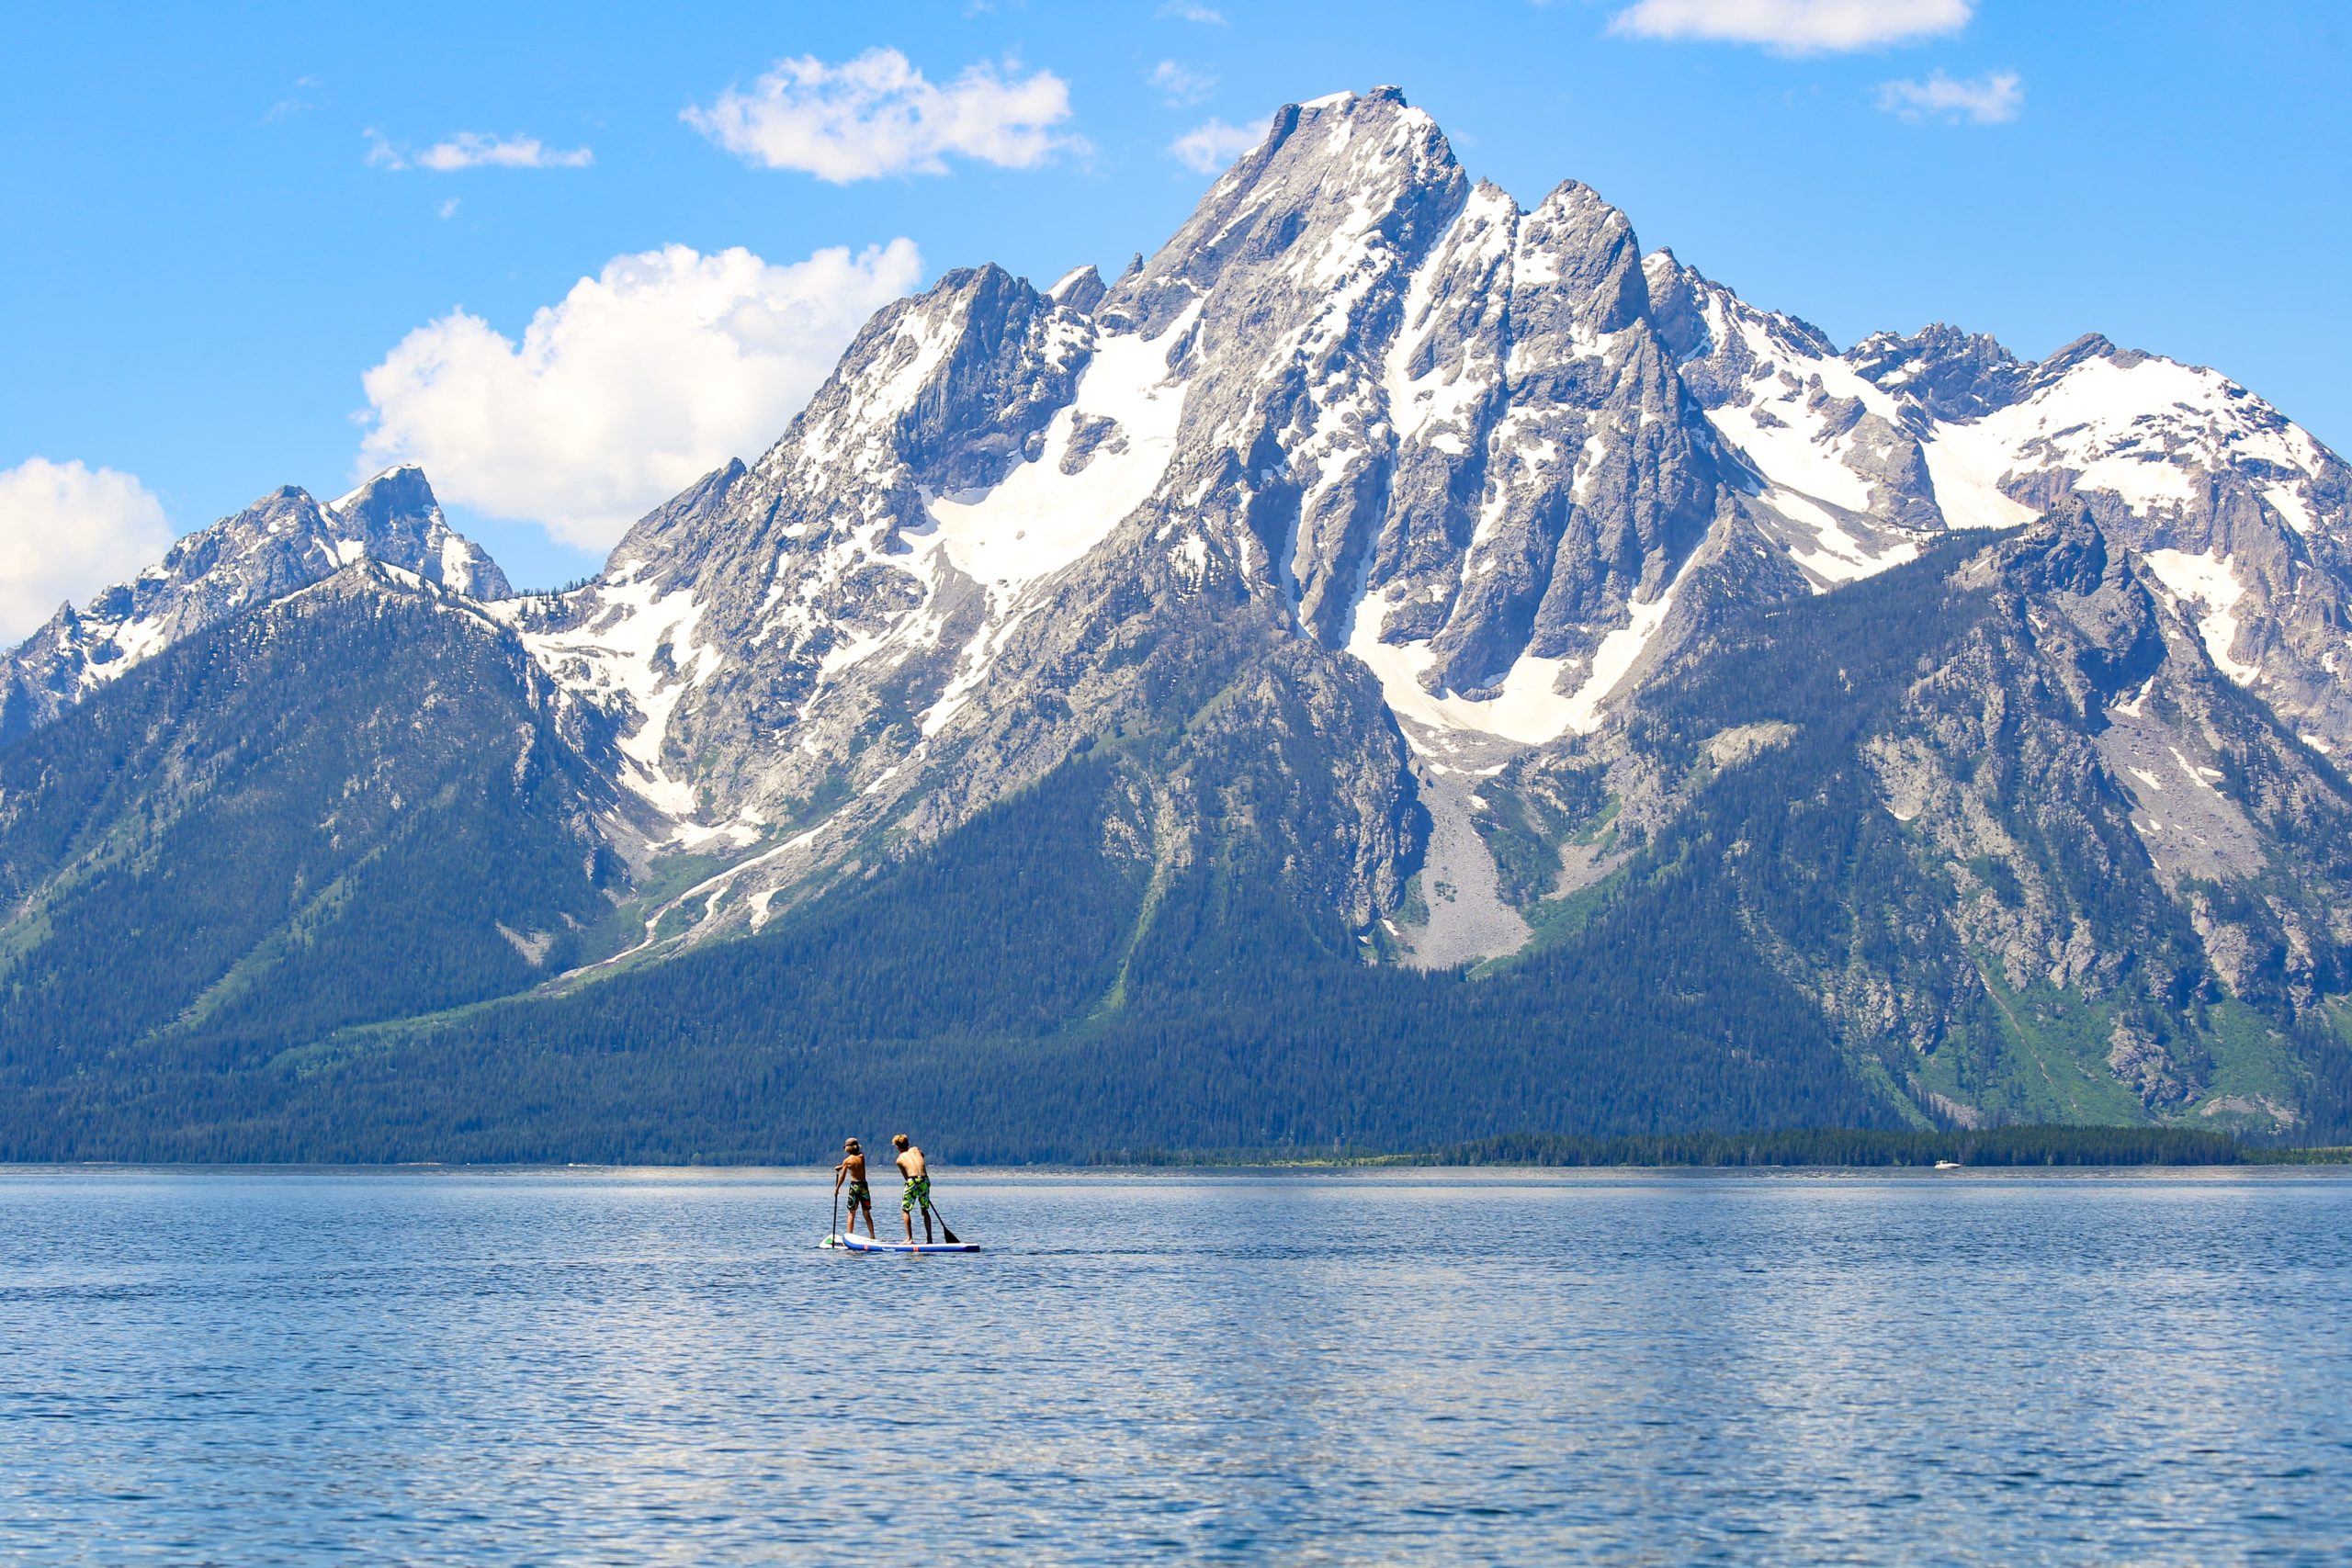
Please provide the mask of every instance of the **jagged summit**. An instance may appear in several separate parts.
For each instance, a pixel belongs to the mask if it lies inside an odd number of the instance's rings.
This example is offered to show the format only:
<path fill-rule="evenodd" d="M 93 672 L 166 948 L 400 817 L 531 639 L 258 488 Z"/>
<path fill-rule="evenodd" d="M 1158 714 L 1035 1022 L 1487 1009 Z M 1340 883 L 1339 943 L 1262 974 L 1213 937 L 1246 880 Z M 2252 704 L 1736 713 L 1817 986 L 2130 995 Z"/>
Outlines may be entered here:
<path fill-rule="evenodd" d="M 1072 270 L 1057 282 L 1047 292 L 1047 298 L 1055 302 L 1083 313 L 1091 311 L 1108 289 L 1096 267 L 1090 263 Z"/>
<path fill-rule="evenodd" d="M 0 740 L 35 728 L 172 644 L 209 626 L 305 588 L 365 556 L 481 599 L 503 598 L 512 592 L 503 572 L 480 547 L 450 529 L 421 468 L 404 466 L 386 470 L 326 507 L 298 486 L 280 486 L 241 512 L 178 540 L 157 564 L 78 606 L 67 605 L 18 648 L 0 657 Z"/>
<path fill-rule="evenodd" d="M 2015 400 L 2026 391 L 2035 367 L 2018 359 L 1989 334 L 1968 333 L 1938 321 L 1907 337 L 1890 333 L 1878 333 L 1857 344 L 1846 357 L 1864 378 L 1887 390 L 1909 395 L 1924 422 L 1976 420 Z"/>
<path fill-rule="evenodd" d="M 328 509 L 349 525 L 372 558 L 399 566 L 412 563 L 427 578 L 478 599 L 497 600 L 511 597 L 513 590 L 503 572 L 482 549 L 450 529 L 421 466 L 403 464 L 385 469 L 333 503 Z"/>
<path fill-rule="evenodd" d="M 1879 333 L 1845 354 L 1800 317 L 1756 309 L 1661 249 L 1644 255 L 1627 216 L 1571 178 L 1531 209 L 1464 173 L 1437 124 L 1390 87 L 1288 105 L 1169 241 L 1111 284 L 1080 267 L 1042 293 L 992 265 L 961 270 L 876 315 L 794 425 L 748 470 L 722 469 L 646 519 L 569 615 L 651 662 L 588 678 L 599 690 L 662 692 L 644 719 L 648 757 L 709 758 L 702 822 L 749 831 L 845 754 L 881 786 L 873 811 L 930 789 L 940 745 L 1063 682 L 1104 629 L 1069 598 L 1093 581 L 1169 604 L 1203 591 L 1267 601 L 1308 640 L 1368 668 L 1404 732 L 1437 761 L 1587 732 L 1705 617 L 1675 606 L 1835 586 L 1910 558 L 1942 531 L 2025 520 L 2071 475 L 2086 494 L 2150 471 L 2122 421 L 2051 424 L 2084 376 L 2157 364 L 2084 348 L 2028 367 L 1990 339 L 1937 326 L 1907 339 Z M 2112 502 L 2195 554 L 2202 526 L 2128 482 Z M 877 751 L 854 739 L 903 703 L 913 723 Z M 2304 437 L 2302 484 L 2327 494 L 2330 457 Z M 2299 491 L 2293 478 L 2256 487 L 2273 512 Z M 2149 418 L 2189 418 L 2152 383 Z M 2244 443 L 2216 436 L 2204 449 L 2229 467 Z M 2224 397 L 2204 399 L 2194 418 L 2245 412 Z M 622 635 L 643 614 L 665 626 Z"/>
<path fill-rule="evenodd" d="M 330 503 L 330 509 L 340 512 L 367 504 L 371 496 L 413 496 L 421 487 L 424 505 L 430 506 L 437 503 L 432 495 L 422 467 L 413 463 L 401 463 L 383 468 Z"/>

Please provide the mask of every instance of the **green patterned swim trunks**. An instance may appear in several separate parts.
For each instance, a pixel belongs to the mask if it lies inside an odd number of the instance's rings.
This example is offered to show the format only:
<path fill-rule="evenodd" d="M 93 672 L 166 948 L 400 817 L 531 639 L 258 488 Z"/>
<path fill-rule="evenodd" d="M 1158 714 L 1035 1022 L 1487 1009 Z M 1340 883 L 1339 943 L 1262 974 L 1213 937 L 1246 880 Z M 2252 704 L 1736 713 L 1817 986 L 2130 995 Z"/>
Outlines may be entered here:
<path fill-rule="evenodd" d="M 910 1214 L 913 1213 L 919 1205 L 927 1204 L 931 1184 L 927 1177 L 908 1179 L 902 1197 L 902 1213 Z"/>
<path fill-rule="evenodd" d="M 853 1210 L 862 1206 L 870 1206 L 870 1190 L 865 1181 L 853 1179 L 847 1185 L 847 1206 Z"/>

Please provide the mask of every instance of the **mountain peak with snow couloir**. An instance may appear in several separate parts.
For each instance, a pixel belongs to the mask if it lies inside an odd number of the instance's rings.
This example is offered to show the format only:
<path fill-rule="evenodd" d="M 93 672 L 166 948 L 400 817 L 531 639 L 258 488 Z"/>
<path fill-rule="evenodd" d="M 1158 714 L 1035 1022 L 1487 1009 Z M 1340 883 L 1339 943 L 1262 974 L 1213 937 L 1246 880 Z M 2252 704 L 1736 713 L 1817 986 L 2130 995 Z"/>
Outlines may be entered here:
<path fill-rule="evenodd" d="M 875 316 L 793 425 L 756 461 L 718 469 L 632 530 L 603 578 L 523 630 L 560 675 L 622 716 L 640 792 L 677 821 L 677 845 L 738 844 L 756 861 L 693 911 L 723 925 L 845 860 L 875 831 L 931 836 L 1048 768 L 1147 696 L 1128 671 L 1208 606 L 1254 605 L 1341 682 L 1366 680 L 1410 749 L 1420 790 L 1598 730 L 1658 664 L 1736 605 L 1838 587 L 1911 559 L 1951 531 L 2011 526 L 2076 493 L 2118 537 L 2152 553 L 2222 664 L 2321 746 L 2352 740 L 2334 614 L 2351 578 L 2343 465 L 2306 434 L 2222 377 L 2087 339 L 2036 366 L 1958 328 L 1873 336 L 1846 353 L 1799 317 L 1757 309 L 1663 250 L 1645 253 L 1625 213 L 1571 179 L 1530 209 L 1464 171 L 1438 125 L 1391 87 L 1286 106 L 1167 243 L 1109 284 L 1083 266 L 1043 292 L 994 266 L 960 269 Z M 1395 875 L 1359 866 L 1351 902 L 1364 908 Z"/>

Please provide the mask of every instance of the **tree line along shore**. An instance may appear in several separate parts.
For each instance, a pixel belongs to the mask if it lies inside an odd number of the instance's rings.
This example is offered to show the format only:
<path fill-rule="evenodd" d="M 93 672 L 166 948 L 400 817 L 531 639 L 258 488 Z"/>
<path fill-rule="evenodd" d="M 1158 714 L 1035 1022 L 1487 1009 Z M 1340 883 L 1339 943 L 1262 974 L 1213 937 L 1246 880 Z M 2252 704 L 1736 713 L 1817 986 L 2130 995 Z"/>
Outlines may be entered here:
<path fill-rule="evenodd" d="M 2165 1167 L 2352 1164 L 2352 1147 L 2278 1147 L 2248 1143 L 2230 1134 L 2190 1129 L 2019 1125 L 1990 1129 L 1944 1131 L 1820 1129 L 1745 1134 L 1713 1133 L 1589 1136 L 1532 1133 L 1510 1134 L 1419 1152 L 1263 1150 L 1199 1151 L 1105 1151 L 1089 1160 L 1096 1166 L 1465 1167 L 1641 1168 L 1898 1168 Z"/>

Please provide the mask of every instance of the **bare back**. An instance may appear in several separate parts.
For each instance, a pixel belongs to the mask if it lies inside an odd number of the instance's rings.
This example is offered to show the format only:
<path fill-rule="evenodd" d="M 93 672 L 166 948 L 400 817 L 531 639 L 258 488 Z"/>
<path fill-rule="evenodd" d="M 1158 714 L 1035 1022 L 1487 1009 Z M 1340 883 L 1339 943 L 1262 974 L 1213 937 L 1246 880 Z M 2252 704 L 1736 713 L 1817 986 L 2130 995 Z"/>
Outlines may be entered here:
<path fill-rule="evenodd" d="M 905 1179 L 910 1181 L 925 1178 L 927 1174 L 927 1166 L 922 1153 L 919 1147 L 910 1146 L 897 1156 L 896 1163 Z"/>

